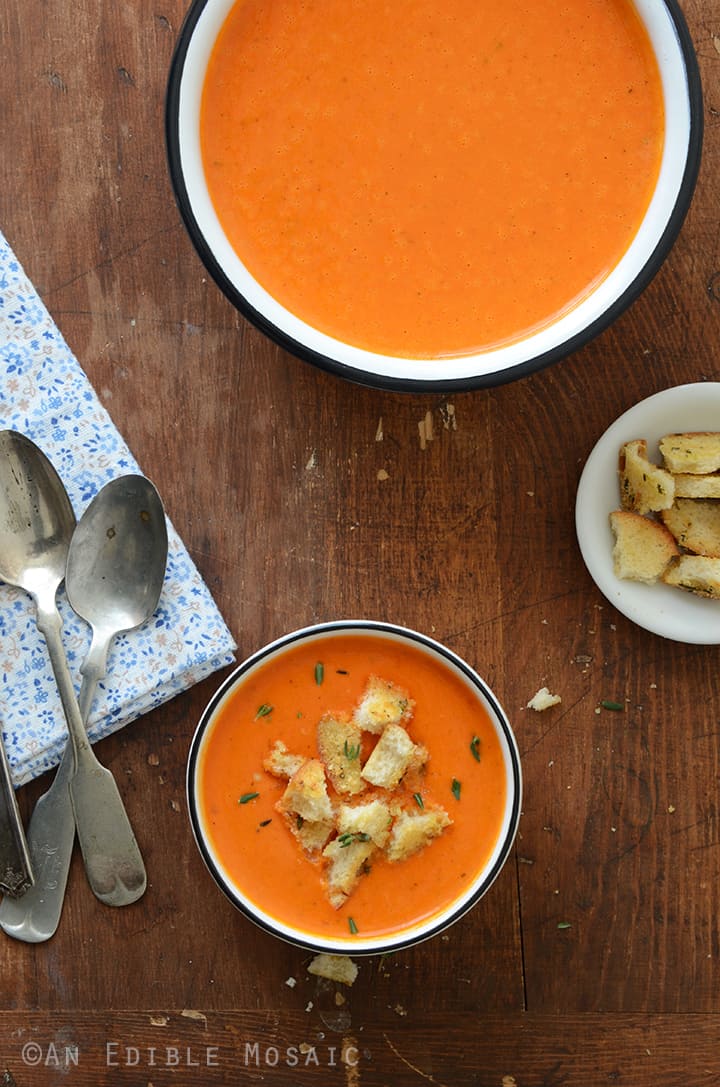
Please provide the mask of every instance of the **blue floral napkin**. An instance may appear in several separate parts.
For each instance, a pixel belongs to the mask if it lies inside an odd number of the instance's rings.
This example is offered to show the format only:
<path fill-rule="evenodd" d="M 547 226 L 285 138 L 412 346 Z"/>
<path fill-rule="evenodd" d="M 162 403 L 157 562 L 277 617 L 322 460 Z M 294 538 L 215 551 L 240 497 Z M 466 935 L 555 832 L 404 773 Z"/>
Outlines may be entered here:
<path fill-rule="evenodd" d="M 50 459 L 65 485 L 78 517 L 103 484 L 118 476 L 141 471 L 4 238 L 0 232 L 0 429 L 14 429 L 30 437 Z M 169 551 L 167 571 L 159 606 L 153 618 L 143 628 L 117 637 L 110 648 L 107 676 L 99 688 L 89 717 L 89 734 L 95 742 L 233 661 L 235 644 L 209 592 L 172 525 L 168 523 Z M 33 778 L 59 762 L 68 735 L 44 640 L 35 627 L 34 607 L 27 595 L 0 582 L 0 724 L 16 786 Z M 71 611 L 62 588 L 57 597 L 64 623 L 63 638 L 71 670 L 79 690 L 80 668 L 90 641 L 89 627 Z"/>

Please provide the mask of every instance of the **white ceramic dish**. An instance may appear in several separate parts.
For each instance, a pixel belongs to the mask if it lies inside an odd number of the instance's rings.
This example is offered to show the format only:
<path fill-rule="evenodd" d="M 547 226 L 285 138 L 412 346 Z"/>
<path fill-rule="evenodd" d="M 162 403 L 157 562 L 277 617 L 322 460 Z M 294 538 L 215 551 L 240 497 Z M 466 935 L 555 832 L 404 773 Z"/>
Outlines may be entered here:
<path fill-rule="evenodd" d="M 662 78 L 666 123 L 666 138 L 658 185 L 636 236 L 620 263 L 582 302 L 545 327 L 519 341 L 472 354 L 431 359 L 396 358 L 357 348 L 319 332 L 287 310 L 255 280 L 228 242 L 212 205 L 202 168 L 199 123 L 201 94 L 209 55 L 234 0 L 194 0 L 182 28 L 170 71 L 166 107 L 166 133 L 170 173 L 178 206 L 196 248 L 216 283 L 247 318 L 283 347 L 319 367 L 362 384 L 405 391 L 451 391 L 501 384 L 539 369 L 571 353 L 608 326 L 651 281 L 674 242 L 689 205 L 697 177 L 702 143 L 702 97 L 696 58 L 684 18 L 676 0 L 635 0 L 635 5 L 652 41 Z"/>
<path fill-rule="evenodd" d="M 624 442 L 638 438 L 647 439 L 649 458 L 661 464 L 657 443 L 665 434 L 685 431 L 720 430 L 720 383 L 707 382 L 673 387 L 658 393 L 635 405 L 618 418 L 602 436 L 590 454 L 584 467 L 578 488 L 576 506 L 576 527 L 579 544 L 586 566 L 601 592 L 621 613 L 648 631 L 679 642 L 699 644 L 720 644 L 720 602 L 703 598 L 663 584 L 650 585 L 617 578 L 614 573 L 612 558 L 613 538 L 609 523 L 609 513 L 620 506 L 617 471 L 619 450 Z"/>
<path fill-rule="evenodd" d="M 262 928 L 291 943 L 313 950 L 357 955 L 383 953 L 416 944 L 438 933 L 466 914 L 489 889 L 509 856 L 518 827 L 521 799 L 521 771 L 519 754 L 512 730 L 503 710 L 489 687 L 472 668 L 446 647 L 422 634 L 390 624 L 363 620 L 347 620 L 321 624 L 301 629 L 276 640 L 251 656 L 226 679 L 204 711 L 190 746 L 187 776 L 188 805 L 193 833 L 200 852 L 214 880 L 229 899 L 242 913 Z M 373 937 L 356 934 L 331 939 L 286 923 L 281 919 L 266 912 L 261 905 L 251 900 L 230 874 L 215 850 L 207 830 L 207 817 L 199 783 L 203 753 L 212 733 L 213 722 L 219 709 L 234 689 L 256 670 L 301 643 L 316 643 L 320 654 L 323 640 L 339 634 L 360 634 L 403 643 L 430 657 L 455 674 L 467 687 L 489 717 L 499 741 L 505 773 L 505 802 L 500 832 L 487 862 L 458 898 L 436 914 L 408 927 Z"/>

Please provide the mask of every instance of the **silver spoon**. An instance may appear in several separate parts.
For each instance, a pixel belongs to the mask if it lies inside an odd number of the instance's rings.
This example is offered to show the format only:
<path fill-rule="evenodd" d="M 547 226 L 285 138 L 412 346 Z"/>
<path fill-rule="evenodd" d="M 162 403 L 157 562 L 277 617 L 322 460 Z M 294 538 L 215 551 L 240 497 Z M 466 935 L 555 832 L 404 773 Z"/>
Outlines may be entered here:
<path fill-rule="evenodd" d="M 146 885 L 146 871 L 113 774 L 99 763 L 89 743 L 64 652 L 61 635 L 62 623 L 55 598 L 64 577 L 68 552 L 75 525 L 74 513 L 62 482 L 43 452 L 23 434 L 3 430 L 0 434 L 0 579 L 27 591 L 36 603 L 38 629 L 44 635 L 70 735 L 73 757 L 69 785 L 78 837 L 90 886 L 98 898 L 111 905 L 122 905 L 141 897 Z"/>
<path fill-rule="evenodd" d="M 74 610 L 93 626 L 92 644 L 81 670 L 83 678 L 79 698 L 80 712 L 86 722 L 98 681 L 105 675 L 108 648 L 116 635 L 143 625 L 156 610 L 164 579 L 167 556 L 167 528 L 162 503 L 153 485 L 142 476 L 130 475 L 111 481 L 100 491 L 83 514 L 72 537 L 66 568 L 66 592 Z M 27 942 L 40 942 L 51 938 L 59 923 L 76 828 L 68 788 L 73 763 L 72 748 L 68 745 L 50 789 L 39 798 L 30 820 L 28 838 L 31 854 L 35 861 L 36 884 L 19 899 L 4 899 L 0 907 L 0 927 L 9 935 Z"/>

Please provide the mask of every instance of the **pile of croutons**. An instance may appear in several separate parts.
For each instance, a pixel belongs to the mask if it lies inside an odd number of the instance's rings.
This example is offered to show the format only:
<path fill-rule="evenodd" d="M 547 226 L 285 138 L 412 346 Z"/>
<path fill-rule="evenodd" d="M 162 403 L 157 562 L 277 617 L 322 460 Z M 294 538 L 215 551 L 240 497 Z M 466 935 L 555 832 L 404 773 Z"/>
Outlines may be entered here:
<path fill-rule="evenodd" d="M 621 508 L 610 513 L 610 523 L 614 535 L 613 564 L 618 577 L 650 583 L 660 581 L 705 597 L 720 598 L 720 432 L 697 432 L 665 435 L 659 444 L 663 465 L 654 464 L 648 457 L 646 440 L 637 438 L 621 446 L 618 465 Z"/>
<path fill-rule="evenodd" d="M 425 848 L 453 822 L 443 808 L 425 801 L 421 788 L 429 751 L 414 742 L 408 732 L 415 706 L 407 691 L 391 682 L 373 675 L 353 712 L 345 714 L 324 714 L 317 724 L 317 757 L 307 758 L 291 753 L 282 740 L 276 740 L 263 765 L 272 775 L 288 779 L 286 788 L 276 806 L 288 828 L 308 856 L 321 862 L 329 901 L 336 910 L 343 906 L 378 854 L 396 864 Z"/>

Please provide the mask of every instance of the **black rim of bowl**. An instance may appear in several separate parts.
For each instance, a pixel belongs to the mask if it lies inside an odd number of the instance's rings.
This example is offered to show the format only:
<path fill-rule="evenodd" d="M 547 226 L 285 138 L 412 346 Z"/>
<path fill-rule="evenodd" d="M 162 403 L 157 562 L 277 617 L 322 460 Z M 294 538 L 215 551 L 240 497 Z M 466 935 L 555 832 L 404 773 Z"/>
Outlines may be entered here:
<path fill-rule="evenodd" d="M 222 683 L 204 710 L 191 742 L 188 758 L 186 784 L 189 817 L 194 838 L 205 865 L 218 887 L 240 912 L 257 926 L 288 943 L 316 952 L 333 952 L 358 956 L 382 954 L 386 949 L 397 951 L 419 944 L 443 931 L 460 919 L 486 894 L 502 869 L 514 844 L 519 821 L 522 789 L 520 762 L 514 735 L 500 704 L 483 679 L 461 658 L 440 643 L 416 631 L 393 624 L 366 620 L 338 620 L 300 629 L 282 637 L 257 651 L 240 664 Z M 378 937 L 377 946 L 354 948 L 351 939 L 331 946 L 331 941 L 317 943 L 305 934 L 290 935 L 256 914 L 228 884 L 215 862 L 205 842 L 195 794 L 195 779 L 201 743 L 215 710 L 226 694 L 251 668 L 277 652 L 317 634 L 344 633 L 374 633 L 397 636 L 433 651 L 460 670 L 482 693 L 492 708 L 499 729 L 504 736 L 510 755 L 513 798 L 507 832 L 495 861 L 471 896 L 455 909 L 450 908 L 437 920 L 420 933 L 396 939 L 388 938 L 385 944 Z"/>
<path fill-rule="evenodd" d="M 506 384 L 540 370 L 574 353 L 610 326 L 646 288 L 659 270 L 677 238 L 690 206 L 700 167 L 703 139 L 703 97 L 697 58 L 689 29 L 677 0 L 662 0 L 674 25 L 683 58 L 687 80 L 690 117 L 689 141 L 683 177 L 674 206 L 659 241 L 638 275 L 604 313 L 578 333 L 551 349 L 516 365 L 487 373 L 459 378 L 439 379 L 407 378 L 371 373 L 313 350 L 281 330 L 250 303 L 226 275 L 209 246 L 195 217 L 184 179 L 180 151 L 179 120 L 179 100 L 185 60 L 194 29 L 209 0 L 194 0 L 183 22 L 170 67 L 165 104 L 165 130 L 168 165 L 176 203 L 190 237 L 203 263 L 219 288 L 240 313 L 276 344 L 298 358 L 324 371 L 363 386 L 397 392 L 434 393 L 462 392 Z"/>

